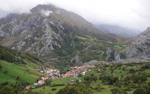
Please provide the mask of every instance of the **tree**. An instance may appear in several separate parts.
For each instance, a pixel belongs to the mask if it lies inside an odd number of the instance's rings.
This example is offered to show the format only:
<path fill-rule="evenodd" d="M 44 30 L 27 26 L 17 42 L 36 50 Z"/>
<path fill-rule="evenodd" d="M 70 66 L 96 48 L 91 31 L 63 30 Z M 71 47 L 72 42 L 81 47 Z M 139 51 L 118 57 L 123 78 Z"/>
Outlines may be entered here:
<path fill-rule="evenodd" d="M 134 82 L 131 82 L 130 85 L 131 88 L 135 87 L 135 86 Z"/>
<path fill-rule="evenodd" d="M 90 81 L 90 76 L 86 76 L 85 75 L 84 80 L 89 81 Z"/>
<path fill-rule="evenodd" d="M 15 94 L 12 87 L 8 86 L 6 86 L 0 90 L 0 94 Z"/>
<path fill-rule="evenodd" d="M 112 94 L 117 94 L 118 93 L 118 89 L 111 89 Z"/>
<path fill-rule="evenodd" d="M 2 65 L 0 63 L 0 71 L 2 69 Z"/>
<path fill-rule="evenodd" d="M 96 82 L 97 78 L 96 76 L 92 76 L 91 78 L 94 82 L 95 80 Z"/>
<path fill-rule="evenodd" d="M 150 82 L 147 83 L 150 88 Z"/>
<path fill-rule="evenodd" d="M 7 74 L 8 73 L 7 69 L 5 72 L 4 70 L 4 74 Z"/>
<path fill-rule="evenodd" d="M 144 91 L 148 94 L 150 93 L 150 86 L 149 88 L 148 84 L 143 83 L 141 86 L 142 89 L 144 89 Z"/>
<path fill-rule="evenodd" d="M 113 88 L 115 89 L 111 89 L 112 94 L 127 94 L 127 92 L 121 89 Z"/>
<path fill-rule="evenodd" d="M 140 88 L 136 89 L 133 93 L 134 94 L 146 94 L 144 90 Z"/>
<path fill-rule="evenodd" d="M 61 89 L 60 90 L 55 93 L 57 94 L 91 94 L 92 93 L 91 89 L 87 88 L 85 84 L 81 82 L 79 82 L 77 83 L 72 86 L 67 85 L 65 88 Z"/>

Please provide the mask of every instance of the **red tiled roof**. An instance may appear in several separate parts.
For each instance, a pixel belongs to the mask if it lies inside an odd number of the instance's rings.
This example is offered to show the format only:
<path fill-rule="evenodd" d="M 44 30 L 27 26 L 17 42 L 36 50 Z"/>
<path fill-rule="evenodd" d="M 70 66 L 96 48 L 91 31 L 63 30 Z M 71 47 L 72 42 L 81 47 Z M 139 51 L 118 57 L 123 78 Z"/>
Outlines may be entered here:
<path fill-rule="evenodd" d="M 30 89 L 30 86 L 26 86 L 25 89 L 26 90 Z"/>

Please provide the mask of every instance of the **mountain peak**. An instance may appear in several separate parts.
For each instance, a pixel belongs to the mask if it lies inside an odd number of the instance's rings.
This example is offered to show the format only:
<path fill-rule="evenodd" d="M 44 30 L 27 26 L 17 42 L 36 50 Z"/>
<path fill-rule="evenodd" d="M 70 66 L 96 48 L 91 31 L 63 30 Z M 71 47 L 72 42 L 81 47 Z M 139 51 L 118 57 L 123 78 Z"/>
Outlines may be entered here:
<path fill-rule="evenodd" d="M 148 28 L 143 32 L 140 34 L 150 34 L 150 27 L 146 27 Z"/>
<path fill-rule="evenodd" d="M 40 4 L 30 10 L 32 14 L 33 13 L 38 13 L 42 10 L 47 11 L 52 11 L 56 10 L 56 7 L 54 5 L 50 4 L 42 4 L 44 5 Z"/>

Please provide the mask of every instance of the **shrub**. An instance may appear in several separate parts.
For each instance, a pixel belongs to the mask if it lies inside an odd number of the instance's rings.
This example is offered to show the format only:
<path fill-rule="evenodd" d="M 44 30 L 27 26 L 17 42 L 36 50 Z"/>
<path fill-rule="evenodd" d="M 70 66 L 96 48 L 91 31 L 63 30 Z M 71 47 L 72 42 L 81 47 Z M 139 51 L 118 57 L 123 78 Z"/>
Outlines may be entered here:
<path fill-rule="evenodd" d="M 65 86 L 65 84 L 55 84 L 55 82 L 52 86 L 52 87 L 59 86 Z"/>
<path fill-rule="evenodd" d="M 149 69 L 150 68 L 149 64 L 142 64 L 141 67 L 143 69 Z"/>
<path fill-rule="evenodd" d="M 8 81 L 7 81 L 3 83 L 0 84 L 3 85 L 8 85 Z"/>
<path fill-rule="evenodd" d="M 50 89 L 53 91 L 54 91 L 58 90 L 55 88 Z"/>
<path fill-rule="evenodd" d="M 7 70 L 2 73 L 6 74 L 8 73 L 8 72 Z"/>
<path fill-rule="evenodd" d="M 147 77 L 150 77 L 150 73 L 149 74 L 148 72 Z"/>
<path fill-rule="evenodd" d="M 0 71 L 2 69 L 2 65 L 0 63 Z"/>
<path fill-rule="evenodd" d="M 134 94 L 146 94 L 144 90 L 140 88 L 136 89 L 133 93 Z"/>

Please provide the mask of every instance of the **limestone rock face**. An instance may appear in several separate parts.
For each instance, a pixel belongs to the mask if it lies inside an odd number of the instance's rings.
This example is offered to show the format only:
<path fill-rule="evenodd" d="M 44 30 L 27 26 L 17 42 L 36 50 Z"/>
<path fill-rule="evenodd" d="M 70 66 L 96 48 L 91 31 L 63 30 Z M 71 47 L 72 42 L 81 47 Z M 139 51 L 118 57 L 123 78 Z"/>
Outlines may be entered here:
<path fill-rule="evenodd" d="M 113 50 L 109 49 L 106 51 L 107 56 L 106 57 L 106 61 L 108 61 L 110 59 L 112 51 Z"/>
<path fill-rule="evenodd" d="M 133 40 L 132 44 L 127 47 L 125 51 L 125 54 L 126 58 L 132 58 L 136 57 L 141 58 L 150 58 L 150 27 L 148 27 L 144 32 L 133 38 Z"/>
<path fill-rule="evenodd" d="M 112 49 L 108 49 L 106 52 L 107 56 L 106 57 L 106 61 L 111 61 L 116 60 L 114 61 L 120 60 L 120 53 L 117 49 L 113 50 Z"/>
<path fill-rule="evenodd" d="M 87 55 L 93 53 L 97 51 L 100 56 L 101 53 L 103 57 L 103 52 L 99 52 L 100 48 L 95 45 L 96 46 L 93 46 L 94 50 L 90 45 L 92 44 L 91 39 L 92 41 L 96 39 L 98 40 L 94 42 L 98 44 L 101 43 L 105 44 L 109 40 L 115 42 L 117 42 L 117 40 L 109 35 L 101 31 L 96 29 L 93 25 L 80 16 L 76 14 L 54 6 L 52 5 L 38 5 L 32 9 L 30 13 L 14 14 L 10 14 L 5 17 L 6 18 L 0 19 L 0 45 L 9 47 L 9 48 L 21 51 L 22 52 L 28 52 L 37 56 L 43 60 L 48 63 L 59 64 L 67 64 L 71 62 L 73 64 L 80 65 L 84 62 L 89 61 L 94 59 L 98 59 L 101 57 L 93 57 L 92 54 L 90 58 L 82 59 L 89 56 Z"/>
<path fill-rule="evenodd" d="M 120 52 L 117 50 L 115 50 L 114 56 L 115 60 L 120 60 Z"/>

